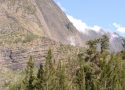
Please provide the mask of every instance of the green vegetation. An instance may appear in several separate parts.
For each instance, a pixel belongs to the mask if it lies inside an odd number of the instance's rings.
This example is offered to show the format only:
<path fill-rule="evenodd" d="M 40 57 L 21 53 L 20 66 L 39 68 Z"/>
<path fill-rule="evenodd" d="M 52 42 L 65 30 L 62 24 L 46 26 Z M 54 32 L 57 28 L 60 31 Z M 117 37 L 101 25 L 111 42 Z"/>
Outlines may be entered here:
<path fill-rule="evenodd" d="M 89 48 L 83 51 L 81 51 L 75 56 L 68 56 L 70 57 L 66 60 L 61 59 L 61 60 L 58 61 L 53 58 L 54 56 L 52 51 L 50 48 L 49 50 L 46 57 L 46 61 L 45 63 L 41 63 L 39 69 L 38 67 L 37 72 L 34 68 L 33 58 L 31 56 L 27 64 L 26 71 L 25 69 L 24 77 L 17 80 L 17 82 L 10 84 L 8 90 L 125 90 L 125 62 L 123 59 L 124 53 L 125 51 L 124 51 L 117 53 L 109 53 L 108 50 L 108 43 L 109 41 L 106 35 L 105 34 L 102 38 L 95 40 L 86 42 L 89 46 Z M 98 43 L 100 43 L 101 47 L 100 46 L 101 50 L 97 52 L 96 48 Z M 61 48 L 61 50 L 64 50 L 64 48 Z"/>

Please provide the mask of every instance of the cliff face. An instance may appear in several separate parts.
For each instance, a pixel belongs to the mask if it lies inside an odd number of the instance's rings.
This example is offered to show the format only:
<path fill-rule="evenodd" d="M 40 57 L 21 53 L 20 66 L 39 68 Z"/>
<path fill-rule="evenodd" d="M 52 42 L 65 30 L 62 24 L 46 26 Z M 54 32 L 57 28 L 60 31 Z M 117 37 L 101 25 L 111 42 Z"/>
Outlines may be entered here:
<path fill-rule="evenodd" d="M 66 16 L 61 10 L 54 2 L 53 0 L 1 0 L 0 3 L 0 28 L 1 34 L 0 36 L 3 37 L 3 33 L 1 32 L 5 32 L 4 35 L 5 37 L 7 34 L 11 34 L 10 38 L 13 34 L 13 39 L 15 35 L 20 35 L 17 39 L 23 39 L 27 38 L 25 36 L 30 33 L 30 34 L 37 35 L 41 37 L 48 37 L 52 39 L 53 40 L 67 44 L 73 43 L 79 45 L 81 45 L 81 39 L 80 34 L 72 24 L 67 18 Z M 8 41 L 8 35 L 6 38 L 7 38 Z M 11 41 L 10 39 L 9 41 Z"/>
<path fill-rule="evenodd" d="M 14 69 L 21 69 L 28 59 L 28 58 L 31 54 L 35 59 L 36 64 L 40 63 L 41 61 L 45 59 L 44 57 L 49 47 L 53 48 L 57 53 L 56 49 L 60 46 L 59 42 L 63 43 L 64 44 L 70 44 L 75 45 L 82 46 L 81 34 L 76 29 L 68 19 L 63 11 L 57 6 L 53 0 L 0 0 L 0 61 L 2 68 L 3 66 L 8 67 Z"/>
<path fill-rule="evenodd" d="M 42 36 L 44 35 L 44 31 L 43 30 L 45 26 L 45 24 L 43 28 L 42 27 L 39 21 L 39 20 L 36 15 L 36 9 L 34 5 L 28 0 L 1 0 L 0 3 L 0 43 L 5 43 L 3 44 L 8 43 L 6 44 L 12 43 L 25 41 L 26 38 L 27 40 L 27 35 L 34 36 Z"/>
<path fill-rule="evenodd" d="M 39 9 L 42 13 L 46 23 L 47 23 L 48 29 L 49 27 L 49 33 L 50 31 L 51 35 L 50 37 L 57 41 L 63 42 L 64 43 L 68 43 L 68 44 L 73 42 L 76 43 L 78 45 L 80 43 L 81 43 L 80 37 L 79 33 L 69 20 L 68 21 L 67 17 L 63 11 L 62 13 L 62 10 L 52 1 L 54 0 L 36 0 L 36 3 L 39 8 Z M 71 40 L 71 38 L 74 40 L 74 41 Z"/>

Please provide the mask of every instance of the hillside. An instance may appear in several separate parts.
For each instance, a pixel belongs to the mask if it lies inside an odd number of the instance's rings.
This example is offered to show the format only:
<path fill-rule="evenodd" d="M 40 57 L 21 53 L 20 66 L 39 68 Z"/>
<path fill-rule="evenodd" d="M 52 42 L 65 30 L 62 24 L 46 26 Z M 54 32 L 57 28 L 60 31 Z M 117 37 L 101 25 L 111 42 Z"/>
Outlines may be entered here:
<path fill-rule="evenodd" d="M 0 27 L 1 33 L 0 35 L 2 40 L 1 43 L 5 42 L 15 42 L 21 40 L 25 40 L 27 34 L 32 34 L 36 36 L 36 35 L 42 37 L 48 37 L 55 41 L 60 42 L 67 44 L 69 44 L 73 42 L 78 45 L 81 45 L 82 41 L 81 40 L 80 34 L 68 19 L 65 14 L 66 13 L 62 12 L 60 8 L 55 4 L 53 0 L 20 0 L 3 0 L 1 1 L 0 10 Z M 3 42 L 3 38 L 5 39 Z M 9 37 L 8 35 L 9 33 Z M 9 40 L 10 39 L 12 40 Z"/>
<path fill-rule="evenodd" d="M 65 13 L 59 8 L 53 0 L 0 0 L 0 82 L 0 90 L 125 90 L 125 70 L 124 72 L 125 66 L 125 55 L 123 37 L 122 37 L 116 33 L 108 33 L 101 30 L 97 32 L 91 29 L 86 29 L 86 33 L 81 32 L 77 30 L 67 17 Z"/>

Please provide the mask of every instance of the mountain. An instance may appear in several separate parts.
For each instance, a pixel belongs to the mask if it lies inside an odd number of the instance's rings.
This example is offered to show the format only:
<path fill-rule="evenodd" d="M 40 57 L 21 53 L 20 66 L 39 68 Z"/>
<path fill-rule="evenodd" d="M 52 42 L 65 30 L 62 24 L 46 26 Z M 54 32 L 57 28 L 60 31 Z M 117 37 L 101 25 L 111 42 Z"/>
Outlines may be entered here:
<path fill-rule="evenodd" d="M 45 56 L 49 48 L 52 48 L 55 53 L 58 52 L 58 48 L 62 46 L 61 43 L 66 45 L 69 44 L 79 46 L 83 46 L 83 41 L 81 35 L 81 34 L 73 25 L 66 16 L 64 12 L 57 6 L 53 0 L 0 0 L 0 60 L 1 64 L 0 67 L 5 67 L 13 69 L 13 70 L 18 69 L 24 67 L 30 55 L 34 57 L 36 65 L 37 64 L 38 64 L 45 59 L 44 55 Z"/>
<path fill-rule="evenodd" d="M 62 46 L 62 44 L 69 45 L 69 44 L 75 46 L 85 47 L 85 45 L 86 41 L 97 38 L 101 37 L 101 35 L 106 34 L 109 36 L 110 40 L 110 48 L 112 52 L 116 52 L 121 50 L 123 49 L 122 44 L 122 37 L 114 33 L 107 33 L 102 30 L 98 32 L 94 31 L 90 29 L 86 29 L 86 33 L 79 32 L 70 21 L 67 17 L 65 13 L 59 8 L 53 0 L 0 0 L 0 57 L 1 67 L 4 66 L 14 69 L 19 69 L 25 66 L 22 65 L 25 64 L 28 59 L 30 55 L 34 57 L 36 61 L 36 64 L 38 64 L 45 59 L 45 57 L 47 50 L 51 47 L 57 55 L 58 53 L 58 48 Z"/>
<path fill-rule="evenodd" d="M 110 39 L 110 51 L 113 52 L 118 52 L 123 50 L 124 49 L 123 44 L 124 44 L 123 37 L 122 37 L 118 34 L 114 32 L 115 33 L 110 33 L 108 34 Z"/>
<path fill-rule="evenodd" d="M 18 79 L 20 78 L 24 78 L 24 75 L 21 74 L 25 72 L 21 72 L 26 66 L 27 61 L 28 61 L 30 56 L 32 56 L 36 67 L 39 67 L 40 62 L 44 65 L 48 51 L 50 48 L 52 50 L 52 54 L 54 63 L 57 64 L 56 61 L 65 60 L 67 61 L 64 63 L 66 67 L 70 68 L 72 74 L 75 74 L 74 70 L 79 72 L 79 68 L 77 65 L 79 62 L 77 55 L 80 56 L 79 59 L 82 58 L 80 52 L 84 52 L 86 50 L 82 47 L 86 47 L 86 41 L 98 38 L 105 34 L 110 38 L 110 51 L 113 52 L 117 52 L 123 50 L 123 37 L 122 37 L 116 33 L 108 33 L 106 32 L 102 29 L 95 31 L 91 29 L 86 29 L 84 33 L 77 30 L 67 17 L 65 13 L 59 8 L 53 0 L 0 0 L 0 82 L 0 90 L 4 90 L 5 86 L 10 87 L 9 84 L 13 84 L 14 86 L 13 82 L 15 83 L 16 79 L 17 79 L 19 83 L 22 82 Z M 91 70 L 97 69 L 99 70 L 97 66 L 93 63 L 87 62 L 87 66 L 88 68 L 88 63 L 92 68 L 94 67 L 95 68 Z M 16 85 L 20 87 L 21 86 L 19 85 L 24 86 L 21 84 L 16 83 Z M 20 77 L 18 77 L 17 73 L 18 75 L 19 73 Z M 67 76 L 71 76 L 73 75 L 69 75 Z M 88 55 L 84 55 L 87 56 L 88 58 Z M 54 74 L 57 76 L 59 75 Z"/>
<path fill-rule="evenodd" d="M 0 3 L 1 3 L 0 8 L 0 28 L 1 34 L 0 36 L 3 37 L 4 35 L 5 42 L 6 44 L 6 41 L 10 42 L 11 40 L 7 40 L 11 38 L 14 41 L 12 42 L 19 41 L 18 39 L 21 39 L 22 42 L 24 40 L 28 37 L 24 37 L 28 34 L 28 35 L 31 34 L 35 36 L 44 37 L 48 37 L 55 41 L 65 43 L 65 44 L 74 43 L 77 45 L 81 45 L 81 38 L 79 34 L 80 34 L 68 19 L 63 11 L 57 6 L 53 0 L 1 0 Z M 1 43 L 3 42 L 3 38 L 1 38 Z M 16 35 L 16 41 L 15 38 L 14 38 Z M 8 36 L 8 34 L 10 35 L 12 36 Z M 18 38 L 17 36 L 18 34 Z"/>
<path fill-rule="evenodd" d="M 84 41 L 92 40 L 98 38 L 99 38 L 103 35 L 105 34 L 106 35 L 109 37 L 109 46 L 110 52 L 118 52 L 123 50 L 124 49 L 123 44 L 124 44 L 123 37 L 118 34 L 119 33 L 113 32 L 104 32 L 106 31 L 102 29 L 98 30 L 98 32 L 94 30 L 90 29 L 86 29 L 85 32 L 82 32 L 83 36 L 82 34 L 82 37 Z"/>
<path fill-rule="evenodd" d="M 56 4 L 53 0 L 1 0 L 0 3 L 1 3 L 0 8 L 0 43 L 3 44 L 7 44 L 14 43 L 31 41 L 32 39 L 40 37 L 47 37 L 51 39 L 52 40 L 63 43 L 64 44 L 69 44 L 77 46 L 85 46 L 85 42 L 91 39 L 98 38 L 103 34 L 105 34 L 104 30 L 100 30 L 97 32 L 93 30 L 89 29 L 85 30 L 86 32 L 87 33 L 82 33 L 77 30 L 69 20 L 66 15 Z M 111 48 L 113 49 L 117 48 L 117 45 L 114 44 L 114 39 L 111 38 L 111 33 L 109 36 L 111 39 L 111 47 L 113 44 L 115 48 Z M 119 39 L 117 39 L 120 45 L 117 50 L 113 50 L 116 51 L 121 50 L 121 38 L 118 34 Z M 119 41 L 120 39 L 120 43 Z"/>

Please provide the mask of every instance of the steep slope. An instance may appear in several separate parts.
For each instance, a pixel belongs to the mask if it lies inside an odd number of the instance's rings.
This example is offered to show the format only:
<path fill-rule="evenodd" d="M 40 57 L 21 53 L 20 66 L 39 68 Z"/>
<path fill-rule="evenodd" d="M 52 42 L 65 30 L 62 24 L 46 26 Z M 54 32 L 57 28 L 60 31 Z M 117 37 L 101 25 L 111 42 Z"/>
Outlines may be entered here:
<path fill-rule="evenodd" d="M 58 43 L 60 42 L 64 44 L 70 44 L 75 45 L 82 46 L 82 42 L 80 34 L 68 19 L 61 9 L 55 4 L 53 0 L 1 0 L 0 3 L 0 63 L 1 61 L 0 67 L 7 67 L 13 69 L 19 69 L 25 66 L 27 60 L 30 55 L 34 57 L 36 61 L 34 63 L 38 64 L 45 59 L 45 55 L 47 51 L 50 47 L 56 52 L 54 53 L 58 52 L 57 49 L 62 44 Z"/>
<path fill-rule="evenodd" d="M 1 0 L 0 3 L 0 43 L 12 43 L 25 41 L 26 38 L 27 40 L 27 36 L 32 36 L 30 37 L 36 36 L 40 36 L 44 35 L 44 33 L 41 29 L 41 27 L 38 21 L 37 17 L 35 17 L 35 10 L 36 10 L 34 6 L 33 7 L 32 3 L 27 0 Z"/>
<path fill-rule="evenodd" d="M 62 44 L 58 43 L 60 42 L 64 44 L 69 44 L 79 46 L 85 46 L 85 41 L 96 38 L 100 37 L 103 33 L 98 33 L 92 30 L 86 30 L 87 34 L 82 33 L 77 30 L 76 29 L 66 16 L 64 12 L 57 6 L 53 0 L 0 0 L 0 61 L 3 65 L 13 69 L 17 69 L 23 67 L 22 64 L 26 64 L 26 60 L 28 59 L 29 55 L 31 55 L 36 58 L 36 63 L 38 63 L 46 58 L 42 58 L 46 52 L 49 48 L 50 47 L 54 48 L 55 52 L 57 52 L 56 49 L 58 47 Z M 122 40 L 121 39 L 117 39 L 117 40 L 121 40 L 117 43 L 121 43 L 120 44 L 114 44 L 115 42 L 116 43 L 116 39 L 115 40 L 111 38 L 113 36 L 109 35 L 111 39 L 111 45 L 112 50 L 116 49 L 117 48 L 118 49 L 114 51 L 122 50 L 122 46 L 119 45 L 121 45 Z M 113 46 L 112 45 L 115 45 L 115 47 Z"/>
<path fill-rule="evenodd" d="M 82 33 L 77 30 L 69 20 L 63 11 L 57 6 L 53 0 L 1 0 L 0 3 L 0 41 L 1 45 L 13 43 L 24 43 L 29 42 L 37 38 L 43 37 L 47 37 L 51 39 L 52 40 L 63 43 L 64 44 L 68 44 L 80 46 L 85 46 L 85 42 L 91 39 L 99 38 L 102 34 L 106 34 L 108 35 L 110 39 L 110 44 L 112 52 L 113 51 L 119 51 L 123 49 L 122 44 L 122 36 L 121 38 L 118 34 L 118 39 L 117 37 L 118 42 L 116 42 L 116 38 L 112 37 L 114 35 L 112 34 L 108 34 L 102 30 L 99 31 L 101 32 L 97 32 L 90 29 L 85 29 L 86 33 Z M 118 43 L 120 44 L 115 44 Z M 116 49 L 118 50 L 113 50 Z"/>
<path fill-rule="evenodd" d="M 81 40 L 79 33 L 76 29 L 68 19 L 63 11 L 57 6 L 53 0 L 36 0 L 36 3 L 42 13 L 46 23 L 49 29 L 49 31 L 51 34 L 50 38 L 54 39 L 54 40 L 65 43 L 69 43 L 68 44 L 73 42 L 78 45 L 79 44 L 80 46 Z M 72 37 L 74 41 L 71 40 Z"/>
<path fill-rule="evenodd" d="M 73 43 L 79 45 L 81 45 L 81 38 L 79 34 L 80 34 L 72 24 L 67 18 L 66 16 L 61 10 L 54 2 L 53 0 L 1 0 L 0 7 L 0 29 L 1 33 L 0 36 L 3 37 L 5 36 L 5 43 L 8 40 L 8 43 L 10 40 L 7 39 L 10 38 L 16 41 L 19 39 L 25 39 L 27 34 L 30 34 L 41 37 L 48 37 L 52 39 L 53 40 L 67 44 Z M 1 43 L 3 42 L 3 38 L 1 38 Z M 9 33 L 9 37 L 8 35 Z M 20 40 L 22 41 L 24 40 Z M 16 40 L 15 39 L 16 37 Z"/>

